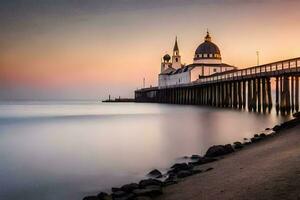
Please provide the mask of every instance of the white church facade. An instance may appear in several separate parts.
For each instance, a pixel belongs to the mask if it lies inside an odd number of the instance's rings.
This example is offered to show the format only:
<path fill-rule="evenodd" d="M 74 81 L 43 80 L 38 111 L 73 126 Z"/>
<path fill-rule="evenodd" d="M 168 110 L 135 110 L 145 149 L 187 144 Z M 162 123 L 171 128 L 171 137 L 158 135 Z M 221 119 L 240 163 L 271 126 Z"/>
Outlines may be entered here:
<path fill-rule="evenodd" d="M 225 73 L 230 71 L 237 70 L 237 68 L 228 64 L 222 63 L 221 53 L 217 45 L 212 42 L 209 32 L 208 31 L 203 43 L 198 46 L 195 52 L 194 56 L 193 63 L 188 65 L 183 65 L 181 62 L 181 58 L 178 46 L 177 37 L 176 38 L 172 57 L 168 54 L 164 55 L 162 60 L 161 67 L 161 71 L 158 77 L 158 84 L 159 88 L 175 85 L 185 84 L 197 81 L 199 78 L 209 76 L 215 74 L 221 73 Z"/>

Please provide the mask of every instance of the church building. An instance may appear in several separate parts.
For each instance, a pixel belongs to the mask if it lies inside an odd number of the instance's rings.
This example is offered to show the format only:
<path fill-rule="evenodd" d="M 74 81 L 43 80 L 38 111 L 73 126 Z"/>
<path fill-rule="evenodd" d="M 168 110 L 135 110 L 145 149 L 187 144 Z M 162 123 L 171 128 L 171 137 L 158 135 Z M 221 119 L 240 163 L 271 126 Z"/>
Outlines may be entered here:
<path fill-rule="evenodd" d="M 161 87 L 168 87 L 166 86 L 185 84 L 197 81 L 199 78 L 208 76 L 219 73 L 225 73 L 230 71 L 237 70 L 237 68 L 228 64 L 222 63 L 221 53 L 217 45 L 213 43 L 209 31 L 204 39 L 204 42 L 199 45 L 195 51 L 193 63 L 188 65 L 183 65 L 181 62 L 181 58 L 177 38 L 177 36 L 175 40 L 175 46 L 174 44 L 172 59 L 169 54 L 164 55 L 162 60 L 161 67 L 161 71 L 158 77 L 158 85 L 161 89 Z"/>

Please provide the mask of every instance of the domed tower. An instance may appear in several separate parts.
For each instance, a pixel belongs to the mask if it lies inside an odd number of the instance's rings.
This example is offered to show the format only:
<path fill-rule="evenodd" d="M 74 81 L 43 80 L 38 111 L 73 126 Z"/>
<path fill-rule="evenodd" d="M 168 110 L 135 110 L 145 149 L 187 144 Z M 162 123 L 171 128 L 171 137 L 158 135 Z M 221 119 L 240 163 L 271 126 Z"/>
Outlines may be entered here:
<path fill-rule="evenodd" d="M 167 68 L 171 65 L 170 60 L 171 60 L 171 56 L 169 54 L 165 54 L 163 57 L 163 59 L 161 65 L 161 73 Z"/>
<path fill-rule="evenodd" d="M 210 35 L 208 31 L 207 30 L 207 34 L 204 39 L 204 42 L 198 46 L 195 52 L 194 59 L 194 63 L 197 64 L 220 64 L 222 63 L 221 54 L 219 49 L 217 45 L 213 43 Z"/>
<path fill-rule="evenodd" d="M 175 39 L 175 42 L 173 50 L 172 63 L 172 67 L 175 69 L 181 68 L 181 57 L 179 53 L 179 50 L 177 40 L 177 36 Z"/>

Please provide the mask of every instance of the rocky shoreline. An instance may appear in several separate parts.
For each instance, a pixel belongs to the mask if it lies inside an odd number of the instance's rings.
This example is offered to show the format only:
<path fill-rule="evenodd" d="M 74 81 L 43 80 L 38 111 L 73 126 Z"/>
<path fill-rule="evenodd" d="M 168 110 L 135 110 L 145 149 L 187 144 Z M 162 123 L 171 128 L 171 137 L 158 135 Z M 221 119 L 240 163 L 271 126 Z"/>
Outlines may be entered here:
<path fill-rule="evenodd" d="M 278 134 L 284 133 L 284 130 L 288 129 L 300 124 L 300 113 L 296 113 L 293 115 L 294 119 L 290 120 L 279 125 L 277 125 L 272 128 L 266 128 L 266 133 L 256 134 L 250 139 L 244 138 L 244 142 L 234 142 L 233 144 L 219 145 L 215 145 L 210 147 L 207 151 L 204 156 L 197 155 L 187 156 L 190 160 L 190 162 L 177 163 L 170 167 L 168 171 L 164 174 L 156 169 L 153 170 L 146 175 L 150 178 L 141 180 L 139 183 L 132 183 L 126 184 L 119 188 L 112 188 L 110 194 L 101 191 L 98 195 L 92 196 L 87 196 L 82 199 L 85 200 L 147 200 L 152 199 L 163 194 L 163 189 L 169 186 L 176 184 L 181 181 L 190 176 L 201 173 L 204 173 L 213 169 L 211 166 L 201 170 L 196 168 L 198 166 L 217 161 L 224 158 L 223 156 L 239 151 L 245 147 L 274 136 Z"/>

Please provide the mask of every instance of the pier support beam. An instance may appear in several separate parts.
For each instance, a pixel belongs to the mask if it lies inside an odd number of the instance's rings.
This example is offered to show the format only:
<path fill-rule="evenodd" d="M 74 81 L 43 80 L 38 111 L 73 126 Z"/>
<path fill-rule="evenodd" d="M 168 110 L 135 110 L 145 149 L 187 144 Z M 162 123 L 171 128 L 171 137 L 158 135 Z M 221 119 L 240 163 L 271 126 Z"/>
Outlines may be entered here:
<path fill-rule="evenodd" d="M 266 80 L 264 77 L 262 80 L 262 97 L 263 111 L 265 114 L 267 107 L 267 102 L 266 93 L 267 95 L 266 86 Z"/>
<path fill-rule="evenodd" d="M 248 110 L 251 111 L 252 111 L 252 80 L 248 80 Z"/>
<path fill-rule="evenodd" d="M 286 86 L 286 90 L 285 92 L 286 98 L 286 107 L 287 113 L 290 113 L 291 109 L 290 98 L 290 90 L 289 77 L 287 77 L 285 78 L 286 84 L 285 82 Z"/>
<path fill-rule="evenodd" d="M 291 76 L 291 109 L 293 113 L 294 109 L 294 104 L 295 106 L 294 102 L 295 94 L 294 93 L 295 89 L 294 85 L 295 87 L 294 82 L 294 76 Z"/>
<path fill-rule="evenodd" d="M 242 104 L 243 106 L 242 101 L 242 82 L 238 81 L 240 82 L 237 82 L 238 86 L 237 85 L 238 92 L 237 90 L 238 96 L 238 108 L 241 109 L 242 109 Z"/>
<path fill-rule="evenodd" d="M 280 77 L 280 111 L 281 113 L 285 113 L 285 107 L 286 103 L 285 102 L 284 87 L 284 78 L 282 77 Z"/>
<path fill-rule="evenodd" d="M 218 107 L 222 107 L 223 95 L 223 87 L 221 83 L 219 83 L 218 86 L 219 95 L 218 98 Z"/>
<path fill-rule="evenodd" d="M 247 108 L 246 107 L 246 83 L 248 82 L 244 81 L 242 82 L 243 84 L 243 109 Z"/>
<path fill-rule="evenodd" d="M 261 90 L 261 80 L 259 77 L 257 80 L 257 98 L 258 112 L 261 112 L 261 95 L 262 97 L 261 93 L 265 91 Z M 263 86 L 263 83 L 262 84 Z"/>
<path fill-rule="evenodd" d="M 285 76 L 283 78 L 283 83 L 282 85 L 283 89 L 282 94 L 281 109 L 281 113 L 284 114 L 287 112 L 288 113 L 290 113 L 290 92 L 289 87 L 290 89 L 289 84 L 289 77 Z"/>
<path fill-rule="evenodd" d="M 230 99 L 230 94 L 229 96 L 230 92 L 230 83 L 225 83 L 225 90 L 226 88 L 225 95 L 225 104 L 224 105 L 225 107 L 229 107 Z"/>
<path fill-rule="evenodd" d="M 230 84 L 230 107 L 233 108 L 234 102 L 234 94 L 233 89 L 234 87 L 232 81 Z"/>
<path fill-rule="evenodd" d="M 268 109 L 270 113 L 271 111 L 273 106 L 272 97 L 272 93 L 271 82 L 270 78 L 268 78 L 266 79 L 267 89 L 268 104 L 267 102 L 268 105 Z"/>
<path fill-rule="evenodd" d="M 299 110 L 299 78 L 297 75 L 295 78 L 295 109 L 297 113 Z"/>
<path fill-rule="evenodd" d="M 256 112 L 257 108 L 257 83 L 256 79 L 253 79 L 253 92 L 252 107 L 253 111 Z"/>
<path fill-rule="evenodd" d="M 238 104 L 237 100 L 238 102 L 237 88 L 237 82 L 233 82 L 233 107 L 236 108 L 237 108 L 237 102 Z"/>
<path fill-rule="evenodd" d="M 275 99 L 276 97 L 276 104 L 275 102 L 276 106 L 276 111 L 278 115 L 279 111 L 279 77 L 276 77 L 276 81 L 275 79 L 276 83 L 275 82 L 276 86 L 276 92 L 275 90 L 276 94 L 274 95 L 276 95 Z"/>
<path fill-rule="evenodd" d="M 214 83 L 212 86 L 212 106 L 216 106 L 216 86 Z"/>

